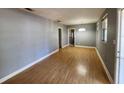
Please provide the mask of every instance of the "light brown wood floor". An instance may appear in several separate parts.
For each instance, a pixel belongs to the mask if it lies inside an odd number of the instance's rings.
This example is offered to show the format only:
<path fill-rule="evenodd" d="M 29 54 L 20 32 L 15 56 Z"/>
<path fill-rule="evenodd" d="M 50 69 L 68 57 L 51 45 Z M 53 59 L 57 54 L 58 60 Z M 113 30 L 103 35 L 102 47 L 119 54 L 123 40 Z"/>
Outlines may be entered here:
<path fill-rule="evenodd" d="M 93 84 L 98 83 L 96 84 L 110 83 L 107 77 L 100 61 L 96 53 L 95 49 L 85 48 L 69 47 L 65 47 L 67 48 L 62 49 L 58 52 L 49 57 L 41 62 L 35 65 L 21 73 L 14 77 L 10 79 L 3 83 L 9 84 L 7 83 L 29 83 L 27 84 L 36 83 L 51 84 L 66 83 L 64 84 L 71 83 L 73 84 L 78 83 L 89 84 Z"/>

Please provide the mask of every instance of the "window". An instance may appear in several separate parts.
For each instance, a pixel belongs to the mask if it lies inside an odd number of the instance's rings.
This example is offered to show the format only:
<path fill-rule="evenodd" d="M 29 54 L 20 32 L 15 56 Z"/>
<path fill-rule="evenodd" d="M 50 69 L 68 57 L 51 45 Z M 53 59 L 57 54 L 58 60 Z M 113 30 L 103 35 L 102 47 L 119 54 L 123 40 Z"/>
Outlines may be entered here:
<path fill-rule="evenodd" d="M 77 31 L 81 32 L 85 32 L 87 30 L 84 28 L 79 28 L 79 30 Z"/>
<path fill-rule="evenodd" d="M 97 22 L 96 27 L 96 31 L 99 31 L 99 22 Z"/>
<path fill-rule="evenodd" d="M 102 21 L 102 40 L 103 42 L 107 42 L 107 32 L 108 20 L 107 15 Z"/>

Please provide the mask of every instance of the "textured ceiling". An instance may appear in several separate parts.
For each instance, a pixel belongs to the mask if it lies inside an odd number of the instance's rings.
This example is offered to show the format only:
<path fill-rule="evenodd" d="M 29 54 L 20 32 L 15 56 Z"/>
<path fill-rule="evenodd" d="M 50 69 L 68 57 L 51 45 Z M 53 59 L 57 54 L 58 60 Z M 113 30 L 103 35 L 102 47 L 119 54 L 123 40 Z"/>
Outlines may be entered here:
<path fill-rule="evenodd" d="M 80 24 L 93 23 L 97 21 L 105 9 L 103 8 L 32 8 L 33 11 L 31 12 L 33 13 L 40 16 L 56 21 L 59 20 L 61 21 L 61 23 L 68 25 Z"/>

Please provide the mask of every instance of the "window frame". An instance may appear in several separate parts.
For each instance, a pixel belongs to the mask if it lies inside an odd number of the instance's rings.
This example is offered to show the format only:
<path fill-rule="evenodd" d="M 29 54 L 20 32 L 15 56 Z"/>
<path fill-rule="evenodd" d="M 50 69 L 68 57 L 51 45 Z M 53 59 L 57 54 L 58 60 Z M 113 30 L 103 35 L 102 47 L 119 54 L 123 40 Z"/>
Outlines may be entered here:
<path fill-rule="evenodd" d="M 102 28 L 101 40 L 105 43 L 107 42 L 108 36 L 107 38 L 108 30 L 108 18 L 107 14 L 102 18 L 101 22 L 102 26 L 101 28 Z"/>

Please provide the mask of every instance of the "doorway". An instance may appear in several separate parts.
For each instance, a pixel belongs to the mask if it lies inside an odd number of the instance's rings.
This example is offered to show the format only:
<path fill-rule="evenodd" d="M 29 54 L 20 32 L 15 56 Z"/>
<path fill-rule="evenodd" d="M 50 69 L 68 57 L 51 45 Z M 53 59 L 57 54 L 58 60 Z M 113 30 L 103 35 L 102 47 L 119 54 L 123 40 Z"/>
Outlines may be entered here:
<path fill-rule="evenodd" d="M 59 43 L 59 49 L 63 48 L 62 47 L 62 29 L 60 28 L 58 28 L 58 37 L 59 41 L 58 39 Z"/>
<path fill-rule="evenodd" d="M 73 28 L 69 30 L 69 44 L 70 46 L 74 46 L 75 44 L 75 29 Z"/>

